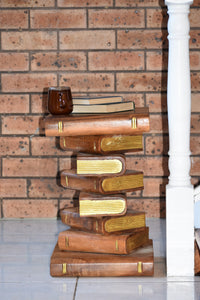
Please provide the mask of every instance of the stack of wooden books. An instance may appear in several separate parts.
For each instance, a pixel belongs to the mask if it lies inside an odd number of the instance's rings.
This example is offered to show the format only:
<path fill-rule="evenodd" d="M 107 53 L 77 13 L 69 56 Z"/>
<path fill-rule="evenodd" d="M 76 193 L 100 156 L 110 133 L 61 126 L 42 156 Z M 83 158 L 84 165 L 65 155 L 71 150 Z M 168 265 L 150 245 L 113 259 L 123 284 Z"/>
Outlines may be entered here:
<path fill-rule="evenodd" d="M 152 276 L 154 267 L 152 240 L 149 239 L 149 229 L 146 225 L 145 213 L 128 209 L 126 193 L 143 189 L 143 173 L 138 171 L 131 171 L 127 169 L 125 153 L 129 151 L 138 151 L 142 149 L 142 133 L 149 131 L 149 113 L 147 108 L 139 108 L 137 109 L 106 114 L 86 114 L 81 115 L 73 114 L 65 116 L 48 116 L 45 121 L 45 132 L 47 136 L 60 136 L 60 145 L 63 150 L 71 150 L 77 153 L 76 158 L 76 165 L 74 169 L 61 171 L 61 183 L 63 187 L 79 191 L 79 206 L 71 208 L 66 208 L 61 211 L 62 222 L 71 227 L 58 235 L 58 242 L 51 257 L 50 272 L 52 276 Z"/>

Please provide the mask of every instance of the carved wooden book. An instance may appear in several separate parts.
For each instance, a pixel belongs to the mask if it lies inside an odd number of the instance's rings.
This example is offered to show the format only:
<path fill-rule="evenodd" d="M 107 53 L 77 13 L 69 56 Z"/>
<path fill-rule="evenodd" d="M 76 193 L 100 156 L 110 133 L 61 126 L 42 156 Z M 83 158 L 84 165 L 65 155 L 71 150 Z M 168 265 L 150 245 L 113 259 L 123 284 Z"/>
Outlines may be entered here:
<path fill-rule="evenodd" d="M 129 254 L 135 249 L 143 245 L 148 242 L 149 238 L 149 231 L 148 226 L 128 233 L 115 234 L 105 235 L 94 233 L 70 229 L 59 233 L 58 240 L 58 245 L 60 250 L 70 251 L 87 252 L 103 253 L 120 254 Z"/>
<path fill-rule="evenodd" d="M 126 101 L 128 102 L 109 103 L 105 104 L 94 104 L 90 105 L 74 104 L 73 107 L 73 113 L 88 113 L 86 114 L 92 113 L 90 114 L 99 113 L 109 113 L 120 112 L 125 111 L 134 110 L 135 107 L 134 102 L 130 101 Z"/>
<path fill-rule="evenodd" d="M 92 194 L 81 192 L 79 196 L 79 213 L 81 217 L 84 216 L 92 217 L 93 216 L 112 216 L 123 215 L 126 213 L 127 209 L 127 203 L 126 196 L 121 194 L 115 195 L 106 196 L 104 195 Z"/>
<path fill-rule="evenodd" d="M 152 241 L 149 241 L 148 244 L 143 247 L 137 249 L 128 255 L 124 255 L 104 254 L 92 253 L 61 251 L 57 244 L 51 257 L 50 268 L 50 272 L 51 276 L 76 277 L 103 277 L 126 276 L 152 276 L 154 272 L 154 263 L 153 248 Z"/>
<path fill-rule="evenodd" d="M 125 173 L 126 169 L 126 163 L 125 156 L 121 155 L 105 156 L 98 155 L 98 156 L 91 155 L 87 155 L 79 154 L 77 157 L 76 162 L 77 174 L 90 176 L 91 175 L 93 176 L 98 175 L 96 176 L 103 175 L 105 176 L 108 175 L 116 174 L 120 175 Z"/>
<path fill-rule="evenodd" d="M 121 193 L 143 189 L 143 173 L 138 171 L 126 171 L 126 173 L 122 175 L 103 176 L 99 177 L 95 176 L 91 176 L 77 175 L 75 170 L 63 170 L 61 173 L 61 185 L 66 188 L 87 192 L 104 194 L 108 194 Z"/>
<path fill-rule="evenodd" d="M 45 120 L 45 132 L 46 136 L 68 136 L 87 135 L 122 134 L 140 134 L 149 131 L 149 113 L 148 108 L 138 108 L 133 111 L 124 112 L 107 114 L 100 114 L 80 115 L 72 114 L 65 116 L 48 116 Z"/>
<path fill-rule="evenodd" d="M 89 136 L 72 136 L 60 137 L 60 145 L 61 149 L 70 151 L 97 154 L 120 153 L 134 151 L 139 151 L 143 149 L 142 135 L 100 135 L 102 136 L 96 135 L 91 135 Z"/>
<path fill-rule="evenodd" d="M 195 242 L 195 249 L 194 247 L 195 251 L 195 261 L 194 266 L 195 264 L 195 268 L 194 272 L 195 270 L 195 275 L 200 274 L 200 250 L 196 241 Z"/>
<path fill-rule="evenodd" d="M 100 104 L 117 103 L 122 102 L 123 100 L 122 96 L 109 96 L 105 97 L 76 97 L 72 99 L 73 105 L 81 104 L 82 105 L 89 105 Z"/>
<path fill-rule="evenodd" d="M 60 213 L 62 222 L 67 225 L 73 228 L 80 229 L 87 231 L 104 234 L 107 234 L 141 228 L 146 226 L 145 213 L 128 209 L 126 214 L 124 216 L 114 217 L 102 217 L 98 218 L 92 217 L 80 217 L 79 212 L 79 207 L 74 207 L 72 208 L 67 208 L 63 209 Z"/>

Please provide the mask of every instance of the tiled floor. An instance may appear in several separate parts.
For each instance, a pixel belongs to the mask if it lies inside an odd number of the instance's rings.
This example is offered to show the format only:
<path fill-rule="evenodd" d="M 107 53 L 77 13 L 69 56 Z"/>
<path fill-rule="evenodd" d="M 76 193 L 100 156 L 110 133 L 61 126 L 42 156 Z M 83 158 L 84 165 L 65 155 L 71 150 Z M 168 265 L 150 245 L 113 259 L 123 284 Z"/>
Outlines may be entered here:
<path fill-rule="evenodd" d="M 146 300 L 152 299 L 183 300 L 187 300 L 200 299 L 200 277 L 176 278 L 167 278 L 165 272 L 165 220 L 151 219 L 147 220 L 147 224 L 150 228 L 150 236 L 154 241 L 155 267 L 155 273 L 154 277 L 149 277 L 101 278 L 52 278 L 49 274 L 49 268 L 50 256 L 57 241 L 58 233 L 67 228 L 58 220 L 40 220 L 5 220 L 0 222 L 0 300 L 27 300 L 31 299 L 36 300 L 74 300 L 96 300 L 101 299 L 106 300 L 131 299 L 135 300 L 139 299 Z"/>

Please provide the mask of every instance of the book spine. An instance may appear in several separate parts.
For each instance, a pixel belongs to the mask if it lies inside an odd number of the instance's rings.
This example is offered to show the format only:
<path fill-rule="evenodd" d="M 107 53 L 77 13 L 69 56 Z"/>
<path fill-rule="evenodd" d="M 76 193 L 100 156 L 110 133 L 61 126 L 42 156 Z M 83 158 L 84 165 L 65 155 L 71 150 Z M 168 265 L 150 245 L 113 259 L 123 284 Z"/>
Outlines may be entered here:
<path fill-rule="evenodd" d="M 65 231 L 60 233 L 58 237 L 58 245 L 60 250 L 71 251 L 84 252 L 99 253 L 122 254 L 127 254 L 126 244 L 127 236 L 118 235 L 114 235 L 104 236 L 99 234 L 95 234 L 85 233 L 82 231 Z"/>
<path fill-rule="evenodd" d="M 100 154 L 102 153 L 100 145 L 101 139 L 101 137 L 97 136 L 89 136 L 91 137 L 85 136 L 69 136 L 65 137 L 60 137 L 60 147 L 63 151 L 64 150 L 79 152 L 95 154 Z"/>
<path fill-rule="evenodd" d="M 52 262 L 50 266 L 50 272 L 51 276 L 55 277 L 59 276 L 60 277 L 111 277 L 116 276 L 114 277 L 133 276 L 152 276 L 154 271 L 154 263 L 151 261 L 144 262 L 140 261 L 136 262 L 121 263 L 121 265 L 111 262 L 97 263 L 89 263 L 85 262 L 82 264 L 78 262 L 72 263 L 66 263 L 60 264 Z"/>
<path fill-rule="evenodd" d="M 62 119 L 55 121 L 54 118 L 45 120 L 45 132 L 46 136 L 68 136 L 89 135 L 102 135 L 106 133 L 109 134 L 121 134 L 123 131 L 123 134 L 140 134 L 149 131 L 149 116 L 142 116 L 144 117 L 134 116 L 130 117 L 126 116 L 122 117 L 115 118 L 117 117 L 104 118 L 89 118 L 85 119 L 75 118 L 68 118 Z"/>
<path fill-rule="evenodd" d="M 84 231 L 87 231 L 97 233 L 104 233 L 104 225 L 103 227 L 104 222 L 100 219 L 95 218 L 79 217 L 77 215 L 69 214 L 61 214 L 61 219 L 62 223 L 67 225 L 71 227 L 72 228 L 80 229 Z"/>

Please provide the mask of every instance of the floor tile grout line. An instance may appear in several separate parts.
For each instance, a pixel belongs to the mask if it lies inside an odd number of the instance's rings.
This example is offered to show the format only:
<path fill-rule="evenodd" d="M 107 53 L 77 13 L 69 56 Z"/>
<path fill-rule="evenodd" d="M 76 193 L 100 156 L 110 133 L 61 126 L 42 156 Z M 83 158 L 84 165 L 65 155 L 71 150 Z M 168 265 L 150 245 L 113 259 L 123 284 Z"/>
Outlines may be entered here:
<path fill-rule="evenodd" d="M 76 298 L 76 294 L 78 283 L 79 276 L 78 278 L 77 276 L 75 287 L 73 296 L 73 300 L 77 299 Z"/>

